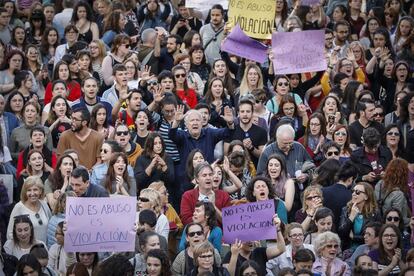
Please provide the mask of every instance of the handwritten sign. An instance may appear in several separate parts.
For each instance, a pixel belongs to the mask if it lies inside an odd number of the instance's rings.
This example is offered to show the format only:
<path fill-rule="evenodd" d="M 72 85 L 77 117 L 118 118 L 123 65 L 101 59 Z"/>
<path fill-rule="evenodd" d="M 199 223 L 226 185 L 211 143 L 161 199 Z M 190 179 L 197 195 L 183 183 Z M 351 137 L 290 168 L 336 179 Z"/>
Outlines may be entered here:
<path fill-rule="evenodd" d="M 276 5 L 276 0 L 229 0 L 229 13 L 228 22 L 229 26 L 233 27 L 239 24 L 241 28 L 248 36 L 259 39 L 269 39 L 271 35 L 274 25 L 274 21 Z"/>
<path fill-rule="evenodd" d="M 221 48 L 222 50 L 232 54 L 252 60 L 262 63 L 266 62 L 267 56 L 267 47 L 261 43 L 247 36 L 241 29 L 239 25 L 236 25 L 231 32 L 227 37 L 223 44 Z"/>
<path fill-rule="evenodd" d="M 135 250 L 135 242 L 136 232 L 133 230 L 134 226 L 136 210 L 136 197 L 89 198 L 67 197 L 66 209 L 67 231 L 65 235 L 65 242 L 64 247 L 67 252 L 123 252 Z"/>
<path fill-rule="evenodd" d="M 275 74 L 284 74 L 299 73 L 321 71 L 326 70 L 327 65 L 324 53 L 324 30 L 311 30 L 313 31 L 291 32 L 282 32 L 274 33 L 272 39 L 272 49 L 274 57 L 273 62 Z"/>
<path fill-rule="evenodd" d="M 225 10 L 229 9 L 228 8 L 228 0 L 211 0 L 205 1 L 207 0 L 186 0 L 185 2 L 185 6 L 188 8 L 194 8 L 200 10 L 207 10 L 211 9 L 213 5 L 218 4 L 222 5 Z"/>
<path fill-rule="evenodd" d="M 275 213 L 274 200 L 268 200 L 266 201 L 262 201 L 223 208 L 222 213 L 223 230 L 224 242 L 232 244 L 236 239 L 236 238 L 242 241 L 250 241 L 270 239 L 274 239 L 276 236 L 276 228 L 273 222 L 273 216 Z"/>
<path fill-rule="evenodd" d="M 301 5 L 306 6 L 313 6 L 318 4 L 321 2 L 318 0 L 302 0 L 301 3 Z"/>

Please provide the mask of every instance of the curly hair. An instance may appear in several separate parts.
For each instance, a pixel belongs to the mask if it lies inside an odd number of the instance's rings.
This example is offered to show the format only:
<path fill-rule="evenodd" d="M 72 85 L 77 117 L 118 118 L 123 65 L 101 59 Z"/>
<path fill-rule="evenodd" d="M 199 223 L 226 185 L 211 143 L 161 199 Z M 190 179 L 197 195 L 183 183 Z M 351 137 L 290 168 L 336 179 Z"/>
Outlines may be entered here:
<path fill-rule="evenodd" d="M 276 198 L 276 195 L 273 189 L 272 190 L 272 185 L 270 179 L 266 177 L 262 176 L 257 176 L 253 178 L 248 185 L 246 191 L 246 197 L 249 202 L 256 202 L 257 200 L 253 193 L 255 184 L 258 181 L 263 181 L 267 185 L 268 191 L 269 192 L 268 197 L 269 199 L 273 199 Z"/>
<path fill-rule="evenodd" d="M 396 188 L 400 189 L 402 192 L 407 193 L 408 189 L 407 182 L 408 184 L 408 163 L 405 159 L 397 158 L 390 161 L 385 170 L 385 174 L 383 179 L 384 185 L 383 187 L 386 193 L 390 192 Z"/>

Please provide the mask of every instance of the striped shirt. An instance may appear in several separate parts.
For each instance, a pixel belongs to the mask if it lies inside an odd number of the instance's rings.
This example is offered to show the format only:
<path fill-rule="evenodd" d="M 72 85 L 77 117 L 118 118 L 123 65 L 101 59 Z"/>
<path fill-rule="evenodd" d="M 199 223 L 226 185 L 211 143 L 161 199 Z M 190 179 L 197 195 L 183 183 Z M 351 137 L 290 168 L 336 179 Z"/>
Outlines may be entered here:
<path fill-rule="evenodd" d="M 166 147 L 165 151 L 171 158 L 174 162 L 179 162 L 180 158 L 179 153 L 177 147 L 173 141 L 169 138 L 168 133 L 171 126 L 163 117 L 159 127 L 159 132 L 164 141 Z"/>

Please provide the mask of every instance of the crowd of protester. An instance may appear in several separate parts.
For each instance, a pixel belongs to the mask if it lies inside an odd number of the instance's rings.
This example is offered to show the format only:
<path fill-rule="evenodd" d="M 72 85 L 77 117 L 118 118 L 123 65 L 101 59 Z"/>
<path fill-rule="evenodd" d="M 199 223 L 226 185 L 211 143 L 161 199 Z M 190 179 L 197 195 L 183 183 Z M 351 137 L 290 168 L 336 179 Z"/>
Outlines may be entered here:
<path fill-rule="evenodd" d="M 414 216 L 412 212 L 414 188 L 414 2 L 407 0 L 323 0 L 311 7 L 302 5 L 301 0 L 276 0 L 274 32 L 297 32 L 309 30 L 324 30 L 327 71 L 274 75 L 272 52 L 263 64 L 221 51 L 221 45 L 232 30 L 227 23 L 228 12 L 220 4 L 213 4 L 207 10 L 187 9 L 184 0 L 54 0 L 1 0 L 0 5 L 0 270 L 0 275 L 62 275 L 79 276 L 102 275 L 241 275 L 245 276 L 284 275 L 414 275 Z M 65 220 L 66 198 L 71 197 L 112 197 L 131 196 L 137 198 L 135 252 L 66 252 L 64 243 L 69 221 Z M 275 216 L 269 218 L 277 229 L 273 240 L 224 243 L 222 209 L 229 206 L 266 200 L 274 200 Z"/>

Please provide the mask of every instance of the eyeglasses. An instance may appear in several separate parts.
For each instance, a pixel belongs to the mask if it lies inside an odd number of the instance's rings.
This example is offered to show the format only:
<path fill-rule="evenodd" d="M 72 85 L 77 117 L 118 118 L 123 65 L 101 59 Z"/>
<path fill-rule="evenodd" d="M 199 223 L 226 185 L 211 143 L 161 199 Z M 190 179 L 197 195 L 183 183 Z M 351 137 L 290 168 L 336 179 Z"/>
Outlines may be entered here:
<path fill-rule="evenodd" d="M 329 249 L 333 249 L 331 248 L 338 249 L 339 247 L 339 245 L 337 244 L 328 244 L 325 246 Z"/>
<path fill-rule="evenodd" d="M 148 81 L 147 84 L 149 86 L 156 85 L 159 83 L 156 81 Z"/>
<path fill-rule="evenodd" d="M 359 195 L 362 193 L 365 194 L 365 192 L 360 190 L 354 189 L 352 189 L 352 193 L 356 193 L 354 194 Z"/>
<path fill-rule="evenodd" d="M 208 254 L 210 255 L 200 255 L 199 258 L 204 259 L 208 259 L 213 257 L 213 254 Z"/>
<path fill-rule="evenodd" d="M 175 78 L 185 78 L 186 76 L 186 74 L 177 74 L 176 73 Z"/>
<path fill-rule="evenodd" d="M 129 133 L 129 131 L 116 131 L 116 135 L 119 136 L 127 136 Z"/>
<path fill-rule="evenodd" d="M 142 202 L 146 202 L 144 203 L 151 201 L 147 198 L 143 197 L 138 197 L 138 200 Z"/>
<path fill-rule="evenodd" d="M 289 85 L 289 83 L 287 82 L 281 82 L 276 84 L 278 85 L 276 86 L 284 86 L 288 87 Z"/>
<path fill-rule="evenodd" d="M 399 137 L 400 135 L 400 133 L 398 132 L 387 132 L 387 136 L 395 136 Z"/>
<path fill-rule="evenodd" d="M 124 48 L 130 48 L 130 44 L 123 44 L 122 45 L 126 47 Z"/>
<path fill-rule="evenodd" d="M 338 131 L 334 133 L 336 137 L 337 136 L 347 136 L 347 133 L 345 132 Z"/>
<path fill-rule="evenodd" d="M 198 231 L 194 232 L 189 232 L 188 235 L 190 237 L 194 237 L 195 235 L 200 236 L 202 236 L 204 234 L 203 231 Z"/>
<path fill-rule="evenodd" d="M 316 196 L 310 196 L 306 197 L 306 200 L 311 200 L 318 199 L 321 197 L 318 195 L 314 195 Z"/>
<path fill-rule="evenodd" d="M 336 156 L 339 156 L 339 151 L 329 151 L 325 154 L 328 154 L 326 155 L 330 157 L 334 155 Z"/>
<path fill-rule="evenodd" d="M 376 113 L 372 116 L 377 117 L 382 117 L 383 115 L 383 113 Z"/>
<path fill-rule="evenodd" d="M 394 222 L 398 222 L 401 220 L 399 219 L 401 218 L 397 217 L 390 216 L 385 219 L 389 222 L 394 221 Z"/>
<path fill-rule="evenodd" d="M 294 239 L 301 238 L 305 235 L 302 233 L 297 233 L 299 234 L 295 234 L 289 235 L 289 237 Z"/>
<path fill-rule="evenodd" d="M 395 234 L 383 234 L 383 238 L 395 238 L 398 236 Z"/>
<path fill-rule="evenodd" d="M 40 217 L 39 213 L 36 213 L 35 216 L 36 220 L 37 218 L 38 220 L 39 225 L 43 225 L 43 222 Z"/>

